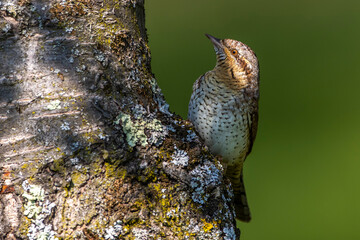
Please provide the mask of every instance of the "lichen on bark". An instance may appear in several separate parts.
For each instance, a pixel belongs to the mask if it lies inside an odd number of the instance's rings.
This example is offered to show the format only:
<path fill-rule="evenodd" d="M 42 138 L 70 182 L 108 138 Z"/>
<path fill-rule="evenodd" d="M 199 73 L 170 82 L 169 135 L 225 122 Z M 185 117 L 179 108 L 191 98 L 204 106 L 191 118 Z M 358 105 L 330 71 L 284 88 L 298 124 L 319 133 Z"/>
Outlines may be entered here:
<path fill-rule="evenodd" d="M 0 44 L 0 147 L 0 213 L 0 230 L 0 239 L 234 239 L 239 238 L 232 205 L 232 192 L 228 180 L 223 177 L 221 164 L 207 150 L 197 136 L 189 122 L 170 112 L 150 68 L 150 53 L 144 21 L 144 2 L 140 0 L 80 0 L 51 0 L 45 2 L 41 0 L 1 1 L 0 8 Z"/>

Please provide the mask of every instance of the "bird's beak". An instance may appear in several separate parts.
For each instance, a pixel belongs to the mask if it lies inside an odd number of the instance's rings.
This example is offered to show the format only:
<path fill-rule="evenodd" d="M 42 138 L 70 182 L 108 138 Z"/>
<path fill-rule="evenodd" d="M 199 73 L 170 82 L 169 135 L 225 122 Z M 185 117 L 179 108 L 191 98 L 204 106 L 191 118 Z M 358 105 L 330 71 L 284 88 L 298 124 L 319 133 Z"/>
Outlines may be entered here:
<path fill-rule="evenodd" d="M 210 39 L 214 46 L 216 52 L 218 52 L 218 51 L 223 49 L 223 46 L 220 39 L 214 37 L 208 34 L 205 34 L 207 38 L 208 37 Z"/>

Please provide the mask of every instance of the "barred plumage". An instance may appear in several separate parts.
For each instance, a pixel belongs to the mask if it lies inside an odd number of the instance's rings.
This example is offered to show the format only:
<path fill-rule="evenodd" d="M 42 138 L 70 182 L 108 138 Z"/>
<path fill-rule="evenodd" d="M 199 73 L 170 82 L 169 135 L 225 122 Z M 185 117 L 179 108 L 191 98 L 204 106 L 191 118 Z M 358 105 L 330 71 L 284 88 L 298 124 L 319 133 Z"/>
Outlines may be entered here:
<path fill-rule="evenodd" d="M 259 68 L 258 61 L 253 51 L 247 46 L 241 42 L 229 39 L 220 40 L 210 35 L 206 35 L 213 43 L 217 58 L 217 63 L 214 69 L 206 73 L 197 79 L 193 86 L 193 91 L 189 105 L 188 117 L 213 154 L 220 155 L 223 160 L 223 164 L 226 171 L 226 175 L 231 181 L 235 197 L 235 207 L 237 218 L 247 222 L 251 219 L 250 213 L 246 198 L 242 172 L 244 160 L 250 152 L 257 132 L 258 114 L 259 84 Z"/>

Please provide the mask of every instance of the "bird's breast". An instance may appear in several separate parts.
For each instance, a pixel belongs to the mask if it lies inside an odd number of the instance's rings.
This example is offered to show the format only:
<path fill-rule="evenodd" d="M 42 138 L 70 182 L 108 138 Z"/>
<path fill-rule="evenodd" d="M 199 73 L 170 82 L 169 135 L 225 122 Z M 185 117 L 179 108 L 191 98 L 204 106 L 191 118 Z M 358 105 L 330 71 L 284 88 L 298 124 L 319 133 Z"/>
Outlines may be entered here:
<path fill-rule="evenodd" d="M 189 106 L 189 119 L 194 125 L 197 131 L 203 139 L 211 152 L 217 155 L 221 155 L 224 161 L 230 166 L 245 159 L 249 145 L 249 121 L 245 103 L 244 105 L 240 99 L 223 89 L 219 90 L 216 86 L 209 83 L 203 83 L 193 92 Z"/>

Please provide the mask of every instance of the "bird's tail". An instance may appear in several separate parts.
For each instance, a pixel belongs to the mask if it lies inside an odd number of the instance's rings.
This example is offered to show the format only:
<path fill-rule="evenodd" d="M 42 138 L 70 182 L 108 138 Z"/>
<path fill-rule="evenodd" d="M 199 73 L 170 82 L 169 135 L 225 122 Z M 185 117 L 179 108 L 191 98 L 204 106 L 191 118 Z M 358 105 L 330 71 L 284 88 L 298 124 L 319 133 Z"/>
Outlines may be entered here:
<path fill-rule="evenodd" d="M 231 167 L 227 169 L 227 173 L 226 174 L 229 178 L 232 184 L 234 195 L 236 218 L 240 220 L 246 222 L 250 222 L 251 218 L 250 210 L 248 205 L 247 200 L 243 178 L 242 169 L 240 172 L 237 168 L 233 168 Z"/>

